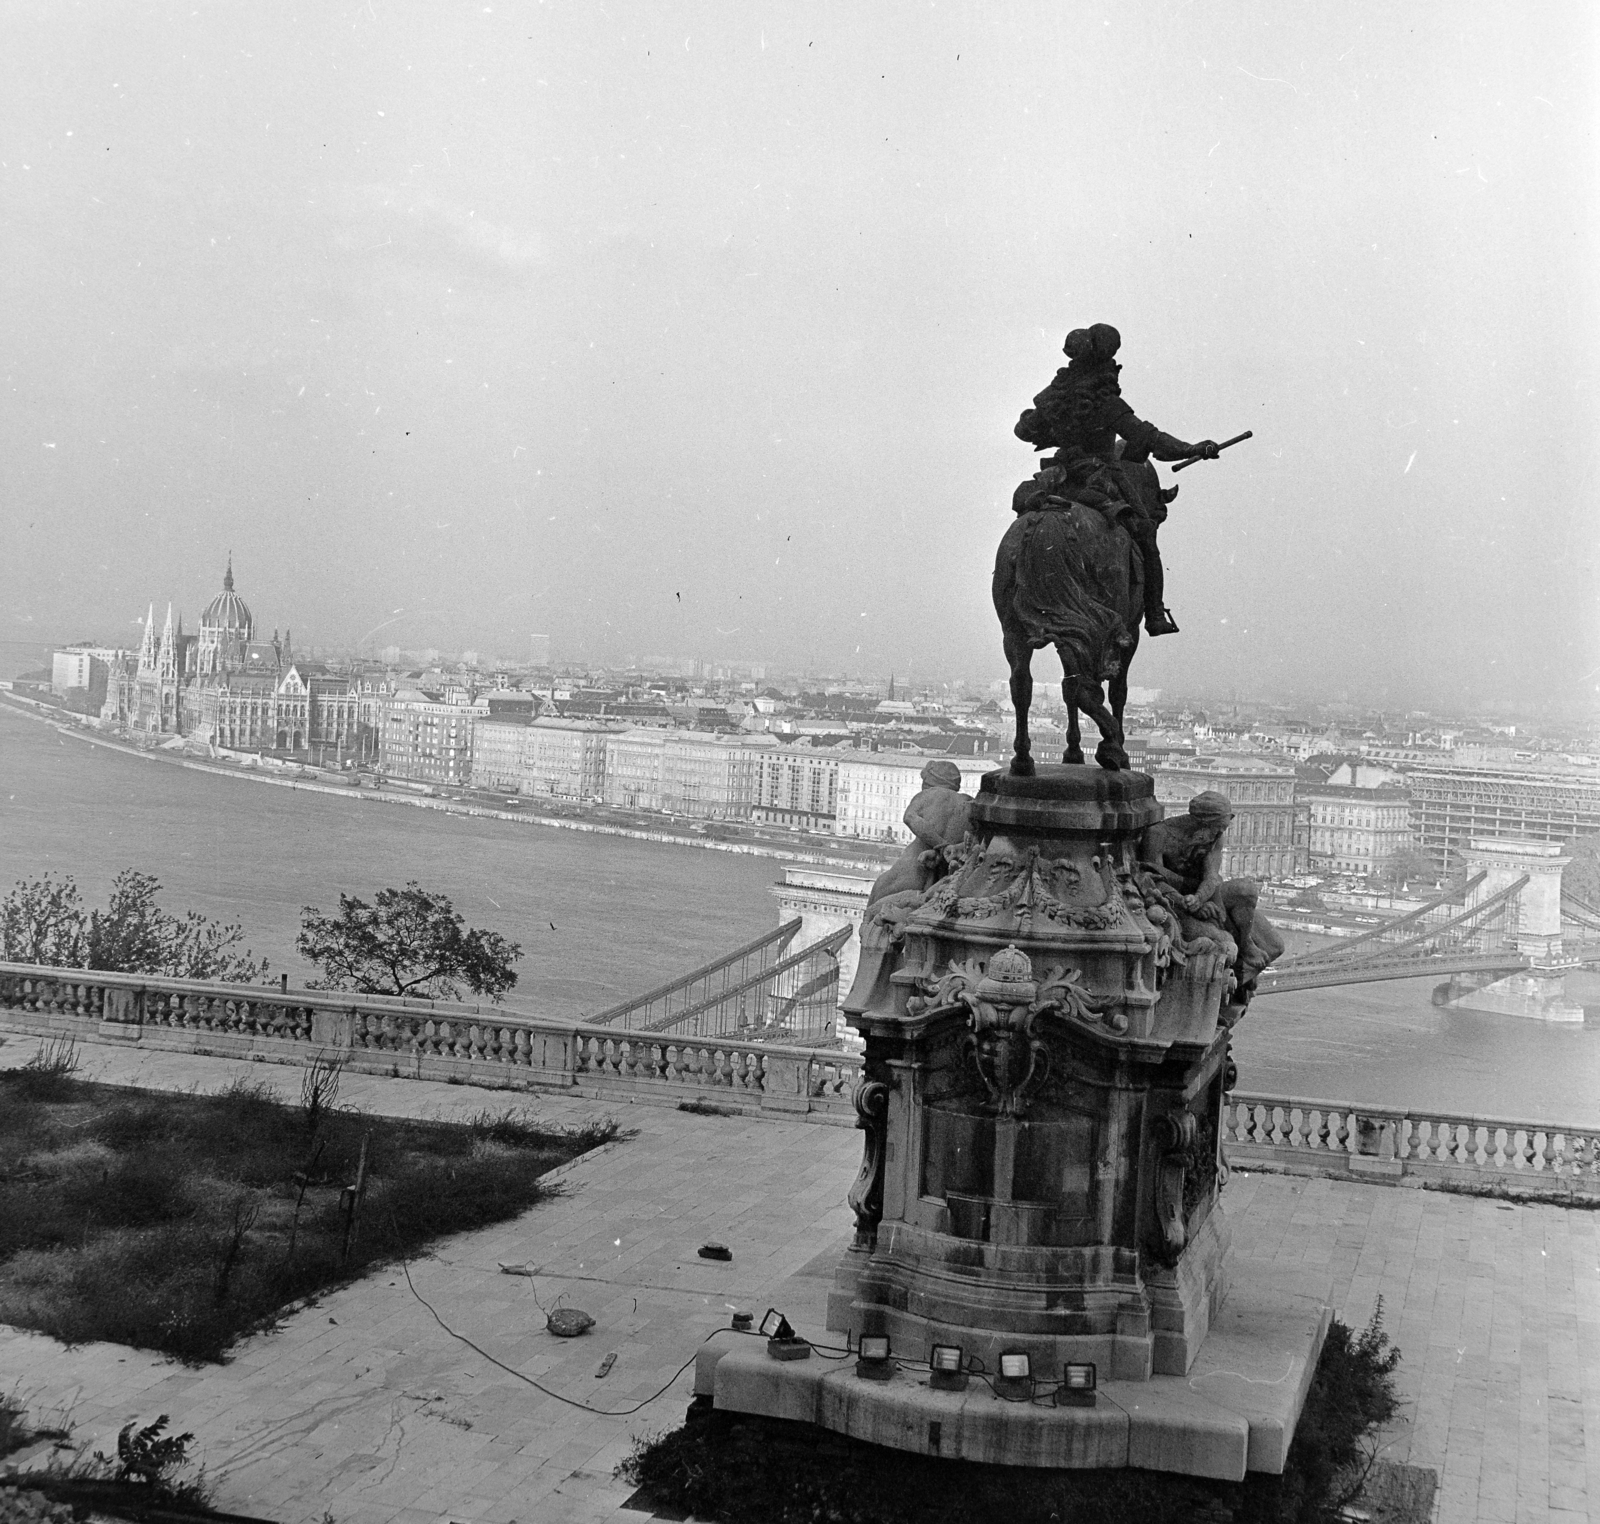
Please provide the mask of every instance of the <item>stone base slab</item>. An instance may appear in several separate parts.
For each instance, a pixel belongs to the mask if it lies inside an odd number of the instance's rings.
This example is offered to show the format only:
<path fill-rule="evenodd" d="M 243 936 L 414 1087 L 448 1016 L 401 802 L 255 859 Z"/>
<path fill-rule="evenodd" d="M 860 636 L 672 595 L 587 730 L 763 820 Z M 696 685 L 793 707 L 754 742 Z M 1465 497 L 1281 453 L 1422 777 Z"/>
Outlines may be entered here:
<path fill-rule="evenodd" d="M 1185 1376 L 1157 1376 L 1145 1381 L 1103 1381 L 1093 1409 L 1003 1400 L 975 1376 L 964 1393 L 933 1391 L 926 1369 L 897 1367 L 889 1382 L 860 1380 L 851 1358 L 827 1358 L 825 1334 L 802 1327 L 799 1332 L 825 1345 L 804 1362 L 777 1362 L 767 1356 L 764 1341 L 729 1331 L 710 1340 L 697 1358 L 695 1392 L 712 1397 L 715 1409 L 814 1424 L 862 1441 L 947 1459 L 1064 1469 L 1136 1467 L 1240 1482 L 1249 1469 L 1280 1475 L 1331 1317 L 1326 1282 L 1286 1277 L 1266 1266 L 1234 1260 L 1228 1302 L 1213 1317 L 1209 1335 Z M 902 1359 L 925 1359 L 927 1351 L 898 1350 Z M 1059 1372 L 1040 1373 L 1053 1386 Z"/>
<path fill-rule="evenodd" d="M 1202 1349 L 1211 1326 L 1229 1295 L 1229 1265 L 1226 1257 L 1232 1234 L 1221 1202 L 1217 1201 L 1173 1268 L 1146 1272 L 1146 1290 L 1150 1301 L 1152 1338 L 1151 1373 L 1156 1375 L 1185 1376 Z"/>

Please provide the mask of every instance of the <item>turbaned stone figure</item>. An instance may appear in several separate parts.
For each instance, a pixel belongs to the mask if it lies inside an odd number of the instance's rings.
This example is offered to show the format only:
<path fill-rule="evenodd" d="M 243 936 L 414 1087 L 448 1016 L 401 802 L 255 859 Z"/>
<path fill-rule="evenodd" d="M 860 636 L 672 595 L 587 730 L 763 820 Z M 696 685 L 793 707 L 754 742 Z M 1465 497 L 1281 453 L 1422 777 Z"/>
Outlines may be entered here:
<path fill-rule="evenodd" d="M 1146 828 L 1140 848 L 1145 893 L 1158 899 L 1176 918 L 1188 937 L 1205 936 L 1207 925 L 1228 931 L 1236 945 L 1234 1002 L 1240 1007 L 1249 1003 L 1259 973 L 1282 954 L 1286 947 L 1276 929 L 1258 909 L 1259 885 L 1249 878 L 1222 878 L 1223 838 L 1235 814 L 1230 800 L 1220 792 L 1204 791 L 1190 800 L 1186 814 L 1166 818 Z"/>
<path fill-rule="evenodd" d="M 1022 513 L 1038 498 L 1060 493 L 1095 505 L 1098 497 L 1118 516 L 1141 551 L 1144 564 L 1144 625 L 1150 636 L 1177 633 L 1178 627 L 1164 603 L 1164 575 L 1156 535 L 1176 488 L 1162 491 L 1149 459 L 1216 458 L 1219 448 L 1211 439 L 1189 444 L 1140 419 L 1121 394 L 1116 354 L 1122 338 L 1109 323 L 1069 332 L 1062 347 L 1069 361 L 1021 416 L 1013 432 L 1040 451 L 1053 448 L 1058 452 L 1046 469 L 1017 489 L 1013 508 Z"/>
<path fill-rule="evenodd" d="M 934 885 L 951 870 L 967 836 L 972 797 L 960 792 L 961 774 L 957 764 L 939 758 L 926 764 L 921 773 L 923 788 L 909 803 L 902 819 L 914 835 L 899 859 L 874 880 L 860 932 L 861 953 L 855 981 L 843 1005 L 846 1011 L 866 1009 L 873 991 L 891 975 L 906 921 L 923 902 Z"/>

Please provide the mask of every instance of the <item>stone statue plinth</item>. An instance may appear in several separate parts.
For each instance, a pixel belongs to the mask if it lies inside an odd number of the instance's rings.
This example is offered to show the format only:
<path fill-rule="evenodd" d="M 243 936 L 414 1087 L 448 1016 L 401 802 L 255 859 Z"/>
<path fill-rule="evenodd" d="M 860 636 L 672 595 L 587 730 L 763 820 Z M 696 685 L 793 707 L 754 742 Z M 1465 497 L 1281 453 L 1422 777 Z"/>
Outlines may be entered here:
<path fill-rule="evenodd" d="M 1037 1373 L 1058 1373 L 1064 1361 L 1095 1361 L 1103 1379 L 1133 1381 L 1187 1373 L 1226 1292 L 1227 1227 L 1220 1203 L 1219 1119 L 1226 1080 L 1233 944 L 1226 936 L 1190 942 L 1139 886 L 1138 839 L 1163 814 L 1147 774 L 1060 765 L 1027 777 L 996 773 L 983 778 L 965 843 L 951 854 L 952 870 L 904 921 L 895 957 L 860 975 L 844 1009 L 865 1040 L 865 1071 L 856 1106 L 867 1135 L 863 1169 L 849 1196 L 859 1226 L 829 1299 L 829 1328 L 890 1336 L 893 1346 L 918 1360 L 933 1343 L 958 1344 L 995 1373 L 1001 1350 L 1026 1350 Z"/>

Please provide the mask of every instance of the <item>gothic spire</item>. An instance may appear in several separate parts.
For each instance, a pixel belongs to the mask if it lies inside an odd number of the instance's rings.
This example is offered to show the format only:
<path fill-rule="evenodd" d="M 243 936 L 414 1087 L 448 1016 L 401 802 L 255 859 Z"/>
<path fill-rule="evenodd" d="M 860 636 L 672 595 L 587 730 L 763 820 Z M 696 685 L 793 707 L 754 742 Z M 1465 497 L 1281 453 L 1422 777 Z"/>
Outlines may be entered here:
<path fill-rule="evenodd" d="M 232 591 L 234 587 L 234 582 L 231 561 L 231 549 L 228 553 L 227 566 L 224 579 L 224 591 Z"/>

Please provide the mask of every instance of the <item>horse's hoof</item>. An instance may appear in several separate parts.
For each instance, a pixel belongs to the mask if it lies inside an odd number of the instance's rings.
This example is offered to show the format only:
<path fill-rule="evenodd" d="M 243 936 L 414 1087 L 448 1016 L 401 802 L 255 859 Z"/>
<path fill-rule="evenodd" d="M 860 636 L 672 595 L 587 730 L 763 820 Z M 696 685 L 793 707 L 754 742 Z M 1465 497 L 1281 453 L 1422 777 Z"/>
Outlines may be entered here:
<path fill-rule="evenodd" d="M 1130 765 L 1128 756 L 1124 748 L 1114 743 L 1102 742 L 1096 749 L 1096 760 L 1103 769 L 1114 771 L 1128 770 Z"/>
<path fill-rule="evenodd" d="M 1069 765 L 1083 765 L 1085 759 L 1081 749 L 1070 749 L 1063 753 L 1063 763 Z"/>
<path fill-rule="evenodd" d="M 1019 755 L 1013 757 L 1010 768 L 1011 774 L 1015 776 L 1034 776 L 1036 771 L 1035 766 L 1030 756 Z"/>

